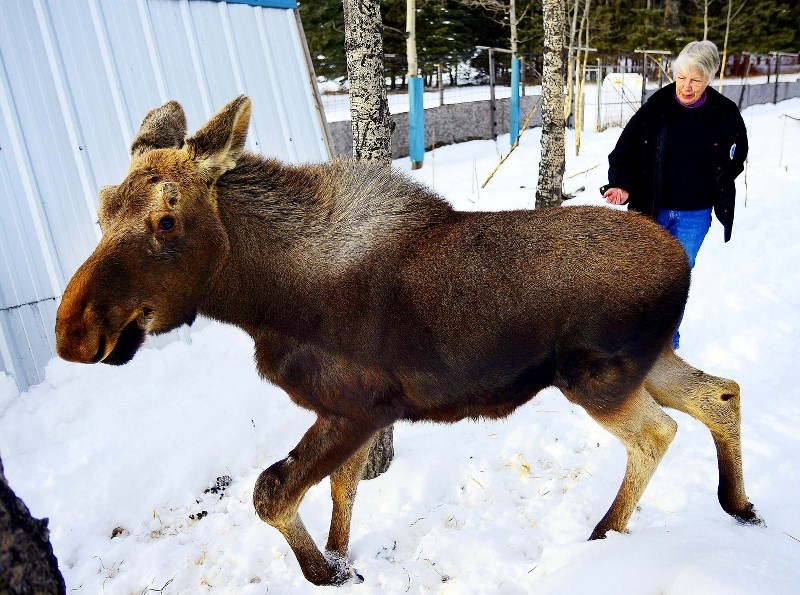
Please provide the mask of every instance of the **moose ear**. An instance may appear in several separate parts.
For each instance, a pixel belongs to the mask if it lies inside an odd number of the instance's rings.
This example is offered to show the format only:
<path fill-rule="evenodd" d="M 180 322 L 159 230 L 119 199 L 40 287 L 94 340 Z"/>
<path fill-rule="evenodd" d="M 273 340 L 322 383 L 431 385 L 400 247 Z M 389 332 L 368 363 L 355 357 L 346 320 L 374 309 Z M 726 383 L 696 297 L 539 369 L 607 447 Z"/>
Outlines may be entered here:
<path fill-rule="evenodd" d="M 221 175 L 235 166 L 237 160 L 243 151 L 251 114 L 251 100 L 246 96 L 242 95 L 234 99 L 222 108 L 192 137 L 186 140 L 186 147 L 190 156 L 211 181 L 215 180 Z"/>
<path fill-rule="evenodd" d="M 171 101 L 148 112 L 141 124 L 137 135 L 133 141 L 130 149 L 131 157 L 135 158 L 151 150 L 162 148 L 182 148 L 187 127 L 185 114 L 181 106 L 175 101 Z"/>

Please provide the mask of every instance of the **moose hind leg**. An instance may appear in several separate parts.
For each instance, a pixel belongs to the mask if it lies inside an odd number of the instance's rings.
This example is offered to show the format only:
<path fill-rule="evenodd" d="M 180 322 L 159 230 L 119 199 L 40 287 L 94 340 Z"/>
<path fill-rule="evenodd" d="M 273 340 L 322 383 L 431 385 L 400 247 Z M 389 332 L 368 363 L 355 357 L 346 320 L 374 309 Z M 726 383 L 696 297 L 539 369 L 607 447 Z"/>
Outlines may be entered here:
<path fill-rule="evenodd" d="M 256 481 L 253 496 L 254 506 L 260 518 L 280 531 L 293 551 L 306 579 L 317 585 L 340 585 L 350 581 L 361 582 L 361 577 L 339 556 L 325 556 L 318 548 L 309 534 L 297 512 L 302 498 L 310 487 L 335 471 L 356 452 L 361 450 L 375 431 L 366 428 L 364 424 L 354 424 L 345 420 L 318 419 L 287 458 L 274 464 L 262 473 Z"/>
<path fill-rule="evenodd" d="M 338 469 L 330 477 L 332 508 L 331 523 L 326 548 L 328 554 L 345 559 L 348 552 L 352 511 L 358 484 L 363 475 L 366 466 L 373 441 L 378 437 L 376 433 L 372 438 L 368 440 Z"/>
<path fill-rule="evenodd" d="M 673 438 L 677 430 L 677 423 L 665 413 L 642 386 L 636 390 L 613 411 L 604 412 L 592 407 L 585 407 L 590 415 L 601 425 L 620 440 L 627 450 L 627 463 L 624 477 L 618 493 L 609 509 L 592 532 L 590 539 L 604 538 L 608 531 L 624 532 L 634 509 Z M 577 399 L 570 399 L 576 402 L 583 402 Z"/>
<path fill-rule="evenodd" d="M 746 496 L 742 469 L 740 391 L 738 384 L 731 380 L 710 375 L 689 365 L 671 350 L 666 350 L 657 361 L 646 378 L 645 385 L 654 398 L 663 406 L 676 409 L 686 413 L 697 419 L 709 428 L 717 450 L 719 477 L 718 497 L 723 510 L 744 524 L 764 524 Z"/>

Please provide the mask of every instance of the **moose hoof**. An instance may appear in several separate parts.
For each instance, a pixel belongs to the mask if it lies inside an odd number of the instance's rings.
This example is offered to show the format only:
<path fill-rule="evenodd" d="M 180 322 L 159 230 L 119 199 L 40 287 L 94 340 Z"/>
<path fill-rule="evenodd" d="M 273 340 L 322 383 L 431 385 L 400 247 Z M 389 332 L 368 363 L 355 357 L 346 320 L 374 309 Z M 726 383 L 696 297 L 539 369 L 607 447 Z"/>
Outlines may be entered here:
<path fill-rule="evenodd" d="M 329 584 L 333 586 L 339 586 L 359 584 L 364 582 L 364 578 L 349 562 L 346 558 L 341 556 L 334 552 L 326 552 L 325 556 L 330 565 L 334 569 L 333 576 Z"/>
<path fill-rule="evenodd" d="M 355 568 L 351 569 L 352 573 L 352 577 L 344 584 L 360 584 L 364 582 L 364 578 Z"/>
<path fill-rule="evenodd" d="M 747 509 L 743 512 L 739 513 L 733 513 L 732 516 L 740 523 L 744 525 L 759 526 L 766 526 L 765 522 L 755 509 L 751 503 L 748 503 Z"/>
<path fill-rule="evenodd" d="M 609 533 L 614 532 L 623 534 L 627 534 L 628 530 L 624 528 L 621 530 L 611 527 L 610 527 L 602 523 L 596 526 L 589 538 L 589 541 L 605 539 Z"/>
<path fill-rule="evenodd" d="M 602 539 L 606 538 L 607 529 L 603 529 L 595 528 L 589 538 L 589 541 L 597 540 Z"/>

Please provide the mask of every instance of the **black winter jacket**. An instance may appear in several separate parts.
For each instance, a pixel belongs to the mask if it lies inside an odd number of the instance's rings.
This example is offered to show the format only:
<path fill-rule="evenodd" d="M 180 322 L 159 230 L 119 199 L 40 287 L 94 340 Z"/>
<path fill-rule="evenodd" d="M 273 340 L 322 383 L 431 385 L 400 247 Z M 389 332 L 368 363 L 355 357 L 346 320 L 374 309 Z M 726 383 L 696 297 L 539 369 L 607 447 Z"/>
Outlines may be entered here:
<path fill-rule="evenodd" d="M 608 187 L 619 187 L 629 192 L 629 209 L 654 217 L 663 203 L 664 175 L 667 170 L 666 153 L 669 117 L 674 111 L 670 102 L 676 102 L 674 82 L 656 92 L 637 112 L 625 127 L 614 149 L 609 156 Z M 736 104 L 708 86 L 706 90 L 708 107 L 708 137 L 712 145 L 712 175 L 714 192 L 713 201 L 715 214 L 724 227 L 724 238 L 726 242 L 730 239 L 733 225 L 735 202 L 735 179 L 743 170 L 748 151 L 748 145 L 745 126 Z"/>

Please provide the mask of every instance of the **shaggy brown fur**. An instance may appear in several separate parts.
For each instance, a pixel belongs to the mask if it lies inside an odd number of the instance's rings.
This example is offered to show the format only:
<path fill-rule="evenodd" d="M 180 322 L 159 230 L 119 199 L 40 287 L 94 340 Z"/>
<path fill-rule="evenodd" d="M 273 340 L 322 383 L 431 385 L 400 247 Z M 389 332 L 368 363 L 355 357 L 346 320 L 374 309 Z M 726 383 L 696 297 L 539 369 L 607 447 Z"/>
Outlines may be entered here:
<path fill-rule="evenodd" d="M 724 509 L 744 522 L 760 522 L 746 497 L 742 477 L 737 384 L 693 370 L 672 352 L 669 341 L 680 319 L 689 288 L 689 269 L 682 248 L 663 229 L 644 217 L 601 208 L 579 207 L 536 211 L 459 213 L 428 189 L 383 167 L 344 160 L 318 165 L 290 166 L 243 151 L 251 107 L 247 97 L 239 97 L 223 108 L 194 136 L 184 141 L 185 117 L 178 103 L 168 103 L 147 115 L 133 144 L 130 172 L 122 183 L 101 191 L 102 241 L 67 286 L 57 317 L 58 354 L 69 361 L 123 364 L 132 358 L 147 333 L 161 333 L 193 320 L 197 312 L 240 326 L 254 338 L 258 370 L 263 377 L 283 388 L 297 404 L 316 412 L 319 418 L 288 457 L 261 473 L 253 493 L 258 515 L 283 533 L 310 582 L 335 585 L 358 577 L 346 561 L 352 504 L 373 434 L 400 419 L 454 422 L 467 417 L 504 417 L 545 387 L 556 386 L 622 441 L 629 455 L 621 490 L 591 537 L 623 529 L 677 428 L 660 406 L 675 407 L 708 424 L 718 448 L 720 471 L 719 497 Z M 334 512 L 325 556 L 311 540 L 296 511 L 308 487 L 330 475 Z"/>

